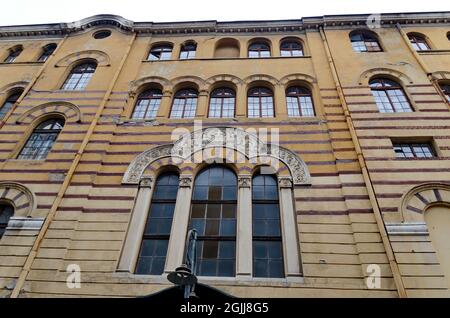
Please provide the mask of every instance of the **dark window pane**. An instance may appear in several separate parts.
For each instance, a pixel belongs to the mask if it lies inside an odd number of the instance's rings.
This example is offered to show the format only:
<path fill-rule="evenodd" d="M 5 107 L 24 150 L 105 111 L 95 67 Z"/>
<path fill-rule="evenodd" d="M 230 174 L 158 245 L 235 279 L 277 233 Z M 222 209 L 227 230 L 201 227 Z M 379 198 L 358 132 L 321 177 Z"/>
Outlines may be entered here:
<path fill-rule="evenodd" d="M 194 218 L 204 218 L 205 216 L 206 209 L 206 205 L 204 204 L 193 204 L 192 207 L 192 212 L 191 217 Z"/>
<path fill-rule="evenodd" d="M 206 186 L 197 186 L 195 187 L 194 188 L 194 192 L 193 199 L 196 200 L 207 200 L 208 198 L 208 187 Z"/>
<path fill-rule="evenodd" d="M 202 255 L 204 259 L 216 259 L 218 256 L 218 248 L 219 242 L 217 241 L 205 241 L 203 244 L 203 253 Z"/>
<path fill-rule="evenodd" d="M 218 236 L 219 234 L 219 221 L 217 220 L 207 220 L 206 222 L 206 226 L 205 235 Z"/>
<path fill-rule="evenodd" d="M 220 217 L 221 209 L 221 205 L 219 204 L 208 204 L 207 211 L 207 218 L 212 218 L 219 219 Z"/>
<path fill-rule="evenodd" d="M 236 234 L 236 221 L 233 219 L 229 219 L 231 220 L 222 220 L 221 223 L 221 231 L 220 235 L 223 236 L 235 236 Z"/>
<path fill-rule="evenodd" d="M 208 199 L 216 201 L 221 200 L 222 196 L 222 187 L 218 186 L 210 186 L 209 189 Z"/>
<path fill-rule="evenodd" d="M 196 230 L 199 236 L 205 235 L 205 221 L 202 219 L 192 219 L 191 222 L 191 228 Z"/>
<path fill-rule="evenodd" d="M 230 218 L 236 218 L 236 206 L 233 204 L 223 204 L 222 207 L 222 217 L 227 219 Z"/>
<path fill-rule="evenodd" d="M 234 259 L 235 255 L 235 241 L 221 241 L 220 244 L 219 258 L 222 259 Z"/>
<path fill-rule="evenodd" d="M 234 260 L 222 260 L 219 262 L 218 275 L 219 276 L 229 277 L 235 275 L 235 264 Z"/>

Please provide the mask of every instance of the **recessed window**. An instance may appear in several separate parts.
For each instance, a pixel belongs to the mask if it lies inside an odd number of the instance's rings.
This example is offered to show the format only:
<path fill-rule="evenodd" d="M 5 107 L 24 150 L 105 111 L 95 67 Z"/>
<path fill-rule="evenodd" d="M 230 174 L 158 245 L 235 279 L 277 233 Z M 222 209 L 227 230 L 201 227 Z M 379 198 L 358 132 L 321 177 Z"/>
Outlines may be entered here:
<path fill-rule="evenodd" d="M 211 94 L 209 112 L 209 118 L 233 118 L 235 110 L 235 93 L 233 89 L 227 88 L 219 88 L 214 90 Z"/>
<path fill-rule="evenodd" d="M 167 60 L 170 60 L 171 58 L 173 48 L 172 45 L 158 45 L 151 48 L 148 58 L 149 61 Z"/>
<path fill-rule="evenodd" d="M 111 31 L 109 30 L 102 30 L 95 32 L 93 35 L 94 38 L 97 39 L 103 39 L 109 37 L 111 35 Z"/>
<path fill-rule="evenodd" d="M 240 55 L 240 47 L 239 43 L 236 39 L 228 38 L 223 38 L 225 39 L 220 39 L 217 43 L 215 49 L 214 57 L 217 58 L 238 58 Z"/>
<path fill-rule="evenodd" d="M 14 93 L 8 97 L 0 109 L 0 120 L 4 118 L 8 112 L 12 109 L 13 106 L 17 101 L 22 93 L 22 91 L 16 93 Z"/>
<path fill-rule="evenodd" d="M 0 203 L 0 239 L 4 234 L 8 225 L 9 219 L 13 216 L 14 212 L 14 208 L 12 205 L 5 203 Z"/>
<path fill-rule="evenodd" d="M 363 30 L 359 31 L 351 32 L 350 37 L 353 49 L 357 52 L 380 52 L 382 51 L 381 46 L 376 35 L 369 31 L 364 31 Z"/>
<path fill-rule="evenodd" d="M 95 72 L 97 66 L 96 63 L 83 63 L 73 68 L 71 72 L 62 87 L 62 90 L 85 90 L 90 80 Z"/>
<path fill-rule="evenodd" d="M 383 113 L 404 112 L 411 112 L 413 111 L 409 101 L 402 87 L 396 82 L 389 79 L 380 78 L 372 80 L 369 83 L 372 93 L 376 101 L 379 111 Z"/>
<path fill-rule="evenodd" d="M 175 207 L 179 183 L 179 176 L 175 173 L 166 173 L 159 176 L 156 182 L 154 191 L 148 215 L 135 272 L 136 274 L 151 275 L 161 275 L 164 271 L 165 263 Z"/>
<path fill-rule="evenodd" d="M 197 46 L 196 43 L 187 43 L 183 45 L 182 45 L 180 53 L 180 59 L 191 59 L 195 58 L 196 54 L 196 50 Z"/>
<path fill-rule="evenodd" d="M 16 59 L 21 53 L 23 51 L 23 47 L 20 45 L 14 47 L 10 49 L 9 48 L 9 53 L 5 60 L 3 61 L 6 63 L 13 63 Z"/>
<path fill-rule="evenodd" d="M 442 91 L 446 97 L 448 102 L 450 103 L 450 84 L 440 84 L 440 85 Z"/>
<path fill-rule="evenodd" d="M 64 120 L 60 119 L 52 119 L 43 122 L 36 127 L 33 131 L 31 135 L 28 139 L 25 145 L 19 154 L 18 159 L 31 160 L 42 160 L 46 158 L 61 131 L 64 126 Z"/>
<path fill-rule="evenodd" d="M 280 52 L 282 57 L 299 57 L 304 56 L 303 48 L 302 44 L 298 41 L 292 40 L 284 40 L 281 44 L 280 48 Z"/>
<path fill-rule="evenodd" d="M 417 34 L 408 34 L 408 37 L 411 43 L 411 44 L 416 51 L 426 51 L 431 50 L 431 49 L 425 37 L 425 36 Z"/>
<path fill-rule="evenodd" d="M 252 44 L 251 44 L 248 49 L 248 56 L 251 58 L 262 58 L 269 57 L 271 56 L 270 47 L 267 43 L 263 42 L 256 42 Z"/>
<path fill-rule="evenodd" d="M 289 117 L 308 117 L 315 116 L 314 112 L 314 108 L 312 96 L 311 91 L 307 88 L 299 86 L 295 86 L 287 89 L 286 92 L 287 108 Z"/>
<path fill-rule="evenodd" d="M 193 89 L 182 89 L 175 94 L 172 107 L 170 118 L 194 118 L 196 114 L 196 111 L 198 95 L 197 91 Z"/>
<path fill-rule="evenodd" d="M 42 53 L 38 60 L 39 62 L 43 62 L 47 61 L 47 60 L 55 50 L 57 46 L 55 43 L 52 43 L 47 45 L 42 48 Z"/>
<path fill-rule="evenodd" d="M 151 119 L 155 118 L 158 112 L 160 106 L 162 95 L 162 91 L 159 89 L 151 89 L 145 91 L 139 95 L 132 115 L 132 119 Z"/>
<path fill-rule="evenodd" d="M 436 156 L 432 146 L 428 143 L 418 143 L 414 144 L 402 143 L 393 143 L 394 149 L 397 158 L 432 158 Z"/>
<path fill-rule="evenodd" d="M 252 186 L 252 200 L 253 252 L 253 277 L 272 277 L 279 278 L 284 277 L 284 271 L 282 247 L 282 235 L 281 230 L 279 200 L 277 179 L 272 175 L 266 175 L 258 174 L 253 177 Z"/>
<path fill-rule="evenodd" d="M 198 234 L 197 251 L 197 275 L 204 276 L 220 276 L 225 277 L 235 276 L 236 250 L 237 183 L 237 177 L 231 170 L 222 166 L 211 166 L 200 172 L 196 178 L 193 191 L 189 229 L 196 229 Z"/>
<path fill-rule="evenodd" d="M 255 118 L 274 117 L 274 102 L 272 90 L 268 88 L 262 87 L 257 87 L 249 90 L 248 93 L 248 117 Z"/>

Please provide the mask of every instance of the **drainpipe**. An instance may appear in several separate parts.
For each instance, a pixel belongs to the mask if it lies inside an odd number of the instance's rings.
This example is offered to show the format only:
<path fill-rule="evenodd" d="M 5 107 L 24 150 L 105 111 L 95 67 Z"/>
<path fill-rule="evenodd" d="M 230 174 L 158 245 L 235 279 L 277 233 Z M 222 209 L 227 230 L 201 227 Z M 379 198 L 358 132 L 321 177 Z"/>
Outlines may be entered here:
<path fill-rule="evenodd" d="M 442 90 L 439 85 L 438 81 L 433 76 L 431 71 L 420 56 L 418 52 L 414 49 L 407 35 L 404 31 L 399 23 L 396 24 L 397 29 L 405 42 L 405 43 L 410 51 L 417 61 L 423 70 L 427 75 L 428 78 L 437 91 L 440 96 L 447 105 L 449 105 L 449 103 L 446 96 L 443 94 Z"/>
<path fill-rule="evenodd" d="M 61 41 L 57 47 L 54 51 L 43 64 L 39 71 L 35 74 L 18 99 L 11 109 L 0 122 L 0 129 L 2 128 L 9 118 L 14 112 L 17 107 L 23 100 L 35 84 L 46 68 L 47 66 L 63 45 L 67 39 L 68 35 L 66 35 Z"/>
<path fill-rule="evenodd" d="M 319 30 L 327 56 L 328 61 L 332 74 L 343 109 L 346 120 L 357 155 L 358 161 L 362 171 L 363 177 L 369 196 L 369 198 L 373 208 L 374 214 L 386 253 L 389 261 L 390 266 L 397 289 L 400 298 L 405 298 L 407 297 L 405 289 L 395 256 L 390 242 L 388 236 L 373 186 L 359 142 L 350 114 L 337 71 L 326 36 L 322 25 Z"/>
<path fill-rule="evenodd" d="M 48 229 L 56 214 L 56 212 L 69 186 L 74 173 L 81 159 L 83 153 L 95 129 L 120 74 L 131 50 L 131 48 L 136 38 L 136 33 L 134 33 L 127 46 L 126 51 L 112 80 L 91 123 L 80 147 L 73 161 L 61 188 L 48 214 L 30 253 L 28 256 L 23 269 L 18 279 L 15 287 L 10 297 L 13 298 L 17 298 L 25 283 L 26 278 L 31 268 L 31 266 L 36 256 L 42 241 Z"/>

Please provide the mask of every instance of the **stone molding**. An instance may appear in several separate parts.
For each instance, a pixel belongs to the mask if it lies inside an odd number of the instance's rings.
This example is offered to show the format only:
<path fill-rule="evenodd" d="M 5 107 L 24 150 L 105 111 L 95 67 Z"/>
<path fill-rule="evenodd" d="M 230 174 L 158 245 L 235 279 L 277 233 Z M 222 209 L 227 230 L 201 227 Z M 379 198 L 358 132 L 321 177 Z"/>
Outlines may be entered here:
<path fill-rule="evenodd" d="M 8 225 L 6 229 L 9 230 L 26 230 L 39 231 L 41 228 L 43 224 L 45 219 L 43 218 L 38 218 L 18 217 L 11 217 L 9 220 Z"/>
<path fill-rule="evenodd" d="M 29 124 L 33 122 L 37 118 L 49 114 L 54 113 L 62 115 L 65 118 L 66 122 L 81 122 L 82 118 L 82 114 L 78 106 L 71 103 L 60 101 L 62 102 L 52 102 L 43 104 L 32 108 L 20 116 L 16 121 L 16 123 L 21 124 Z"/>
<path fill-rule="evenodd" d="M 428 229 L 426 223 L 386 223 L 386 228 L 389 235 L 429 235 Z"/>

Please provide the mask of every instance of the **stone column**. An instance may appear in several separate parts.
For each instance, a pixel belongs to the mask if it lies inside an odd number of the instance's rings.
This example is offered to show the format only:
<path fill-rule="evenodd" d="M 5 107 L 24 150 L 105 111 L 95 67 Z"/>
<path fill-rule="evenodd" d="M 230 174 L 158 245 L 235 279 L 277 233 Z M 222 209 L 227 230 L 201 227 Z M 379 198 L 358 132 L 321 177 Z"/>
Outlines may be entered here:
<path fill-rule="evenodd" d="M 280 211 L 282 234 L 285 269 L 286 277 L 297 277 L 301 276 L 300 262 L 299 243 L 297 229 L 297 223 L 292 192 L 293 192 L 293 185 L 291 177 L 279 177 L 280 205 Z"/>
<path fill-rule="evenodd" d="M 285 89 L 284 85 L 278 84 L 276 86 L 275 84 L 274 98 L 275 116 L 278 118 L 283 119 L 287 118 L 287 107 L 285 93 Z"/>
<path fill-rule="evenodd" d="M 149 211 L 153 189 L 152 187 L 153 181 L 151 177 L 145 177 L 141 179 L 139 189 L 131 219 L 119 263 L 118 270 L 120 272 L 126 272 L 133 273 L 136 264 L 147 219 Z"/>
<path fill-rule="evenodd" d="M 239 85 L 237 89 L 236 96 L 236 118 L 245 118 L 247 115 L 247 93 L 245 85 Z"/>
<path fill-rule="evenodd" d="M 165 272 L 168 273 L 173 271 L 182 264 L 184 260 L 185 244 L 189 219 L 190 213 L 192 190 L 192 175 L 180 175 L 180 182 L 174 212 L 173 220 L 169 242 L 165 267 Z"/>
<path fill-rule="evenodd" d="M 206 90 L 200 90 L 197 104 L 197 108 L 196 117 L 207 117 L 208 106 L 209 96 L 209 92 Z"/>
<path fill-rule="evenodd" d="M 157 114 L 157 118 L 169 118 L 170 114 L 172 99 L 172 91 L 169 90 L 165 90 L 161 99 L 161 102 L 159 110 Z"/>
<path fill-rule="evenodd" d="M 236 254 L 237 262 L 236 277 L 252 277 L 252 261 L 253 263 L 252 254 L 252 206 L 251 185 L 252 179 L 250 175 L 240 175 L 238 181 L 238 200 L 237 223 L 237 250 Z"/>

